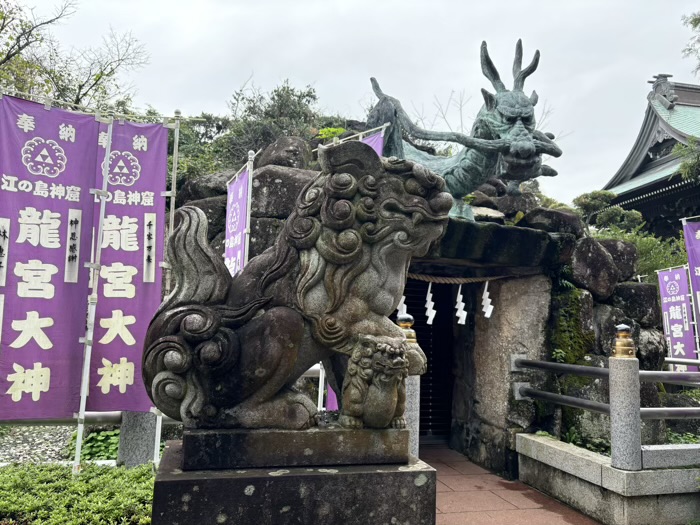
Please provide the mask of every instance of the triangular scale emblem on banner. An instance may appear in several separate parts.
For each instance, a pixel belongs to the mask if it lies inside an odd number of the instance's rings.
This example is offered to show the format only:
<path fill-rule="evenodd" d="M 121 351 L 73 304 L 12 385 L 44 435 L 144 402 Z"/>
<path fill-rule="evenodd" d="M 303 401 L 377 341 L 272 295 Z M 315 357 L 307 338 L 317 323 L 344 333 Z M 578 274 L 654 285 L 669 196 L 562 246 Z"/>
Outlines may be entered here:
<path fill-rule="evenodd" d="M 53 164 L 54 163 L 51 157 L 46 148 L 43 148 L 42 150 L 35 158 L 36 161 L 49 164 Z"/>
<path fill-rule="evenodd" d="M 120 160 L 117 164 L 113 171 L 113 173 L 119 173 L 126 174 L 128 173 L 128 169 L 125 164 L 123 160 Z"/>

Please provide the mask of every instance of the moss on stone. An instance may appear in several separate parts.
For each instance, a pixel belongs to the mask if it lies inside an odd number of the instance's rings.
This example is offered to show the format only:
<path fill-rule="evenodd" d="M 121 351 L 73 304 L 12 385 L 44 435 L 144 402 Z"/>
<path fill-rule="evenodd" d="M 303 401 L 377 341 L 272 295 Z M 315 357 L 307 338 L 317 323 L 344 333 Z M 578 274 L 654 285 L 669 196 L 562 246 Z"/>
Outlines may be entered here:
<path fill-rule="evenodd" d="M 579 289 L 566 289 L 554 294 L 552 300 L 552 311 L 548 336 L 550 351 L 559 350 L 558 354 L 562 356 L 563 363 L 574 364 L 583 358 L 585 354 L 590 352 L 595 344 L 595 334 L 593 330 L 586 329 L 582 318 L 583 302 L 583 291 Z"/>

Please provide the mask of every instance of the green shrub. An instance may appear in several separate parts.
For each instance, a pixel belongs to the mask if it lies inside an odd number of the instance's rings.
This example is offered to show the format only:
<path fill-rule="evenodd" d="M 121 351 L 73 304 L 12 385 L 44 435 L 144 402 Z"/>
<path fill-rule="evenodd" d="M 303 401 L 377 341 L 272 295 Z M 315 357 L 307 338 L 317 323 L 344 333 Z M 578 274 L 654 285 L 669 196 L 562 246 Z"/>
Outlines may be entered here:
<path fill-rule="evenodd" d="M 700 444 L 700 436 L 692 433 L 677 433 L 667 429 L 667 439 L 669 444 Z"/>
<path fill-rule="evenodd" d="M 684 242 L 682 238 L 663 239 L 637 228 L 630 232 L 616 227 L 610 227 L 598 231 L 593 235 L 599 239 L 617 239 L 633 243 L 637 248 L 639 256 L 638 273 L 642 275 L 647 275 L 647 282 L 657 283 L 655 270 L 663 269 L 682 265 L 687 263 L 687 254 Z"/>
<path fill-rule="evenodd" d="M 318 133 L 318 137 L 323 140 L 331 139 L 341 135 L 346 132 L 345 128 L 339 127 L 337 128 L 326 128 L 320 129 Z"/>
<path fill-rule="evenodd" d="M 88 432 L 84 437 L 81 449 L 81 456 L 82 460 L 116 460 L 118 455 L 120 433 L 119 429 Z M 72 458 L 75 452 L 77 433 L 74 432 L 70 442 L 63 451 L 64 458 Z"/>
<path fill-rule="evenodd" d="M 0 468 L 0 525 L 26 525 L 30 524 L 53 525 L 146 525 L 151 523 L 151 508 L 154 478 L 150 464 L 130 469 L 86 465 L 79 476 L 73 477 L 69 466 L 49 465 L 14 465 Z"/>

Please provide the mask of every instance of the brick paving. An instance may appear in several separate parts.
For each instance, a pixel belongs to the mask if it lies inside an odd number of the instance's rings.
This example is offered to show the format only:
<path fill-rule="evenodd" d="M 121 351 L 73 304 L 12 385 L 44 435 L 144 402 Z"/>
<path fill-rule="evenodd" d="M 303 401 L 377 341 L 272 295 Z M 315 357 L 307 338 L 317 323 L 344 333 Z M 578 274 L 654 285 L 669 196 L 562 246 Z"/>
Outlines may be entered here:
<path fill-rule="evenodd" d="M 464 456 L 444 446 L 430 445 L 420 447 L 420 458 L 437 469 L 437 525 L 599 525 L 599 523 L 546 495 L 518 481 L 508 481 L 472 463 Z"/>

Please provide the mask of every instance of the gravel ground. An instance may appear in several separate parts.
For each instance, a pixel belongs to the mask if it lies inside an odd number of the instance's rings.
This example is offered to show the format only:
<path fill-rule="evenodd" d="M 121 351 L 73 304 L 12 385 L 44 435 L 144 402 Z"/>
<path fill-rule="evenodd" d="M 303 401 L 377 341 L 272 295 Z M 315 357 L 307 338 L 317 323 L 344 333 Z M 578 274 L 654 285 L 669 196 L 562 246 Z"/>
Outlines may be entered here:
<path fill-rule="evenodd" d="M 69 426 L 9 426 L 9 432 L 3 432 L 8 427 L 0 428 L 0 463 L 25 462 L 52 462 L 66 459 L 60 453 L 70 441 L 72 434 L 76 429 L 76 425 Z"/>

